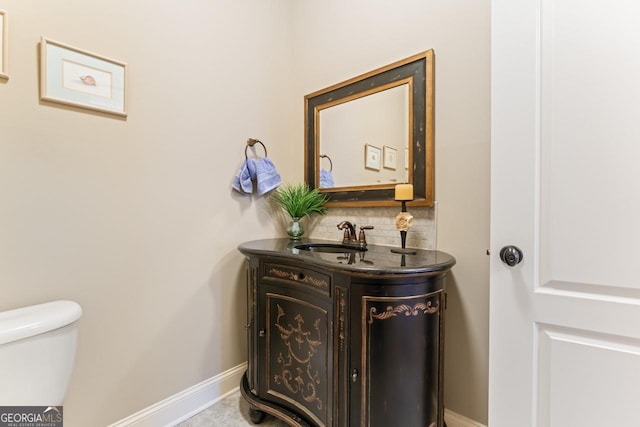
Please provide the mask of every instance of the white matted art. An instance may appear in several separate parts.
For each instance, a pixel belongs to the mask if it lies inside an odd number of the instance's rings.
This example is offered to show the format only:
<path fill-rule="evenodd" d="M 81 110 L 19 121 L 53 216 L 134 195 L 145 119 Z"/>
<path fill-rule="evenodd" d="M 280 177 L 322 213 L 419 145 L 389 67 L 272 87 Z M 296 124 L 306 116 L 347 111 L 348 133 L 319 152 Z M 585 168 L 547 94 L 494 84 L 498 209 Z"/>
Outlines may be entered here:
<path fill-rule="evenodd" d="M 9 38 L 8 29 L 8 16 L 6 11 L 0 9 L 0 78 L 8 79 L 8 36 Z"/>
<path fill-rule="evenodd" d="M 381 156 L 382 150 L 378 147 L 374 146 L 370 144 L 365 144 L 365 168 L 368 169 L 375 170 L 379 171 L 381 167 Z"/>
<path fill-rule="evenodd" d="M 127 116 L 126 103 L 126 64 L 122 62 L 111 59 L 42 37 L 40 46 L 41 58 L 40 89 L 40 99 L 122 116 Z"/>
<path fill-rule="evenodd" d="M 387 169 L 396 170 L 397 166 L 397 150 L 389 146 L 383 145 L 383 166 Z"/>

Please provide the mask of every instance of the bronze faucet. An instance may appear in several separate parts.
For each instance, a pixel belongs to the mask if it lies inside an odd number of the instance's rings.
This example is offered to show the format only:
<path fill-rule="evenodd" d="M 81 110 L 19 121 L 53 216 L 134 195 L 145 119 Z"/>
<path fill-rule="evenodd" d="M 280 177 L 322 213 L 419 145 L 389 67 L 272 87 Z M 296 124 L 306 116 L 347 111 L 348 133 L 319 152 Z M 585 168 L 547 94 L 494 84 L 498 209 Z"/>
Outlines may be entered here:
<path fill-rule="evenodd" d="M 360 231 L 358 237 L 356 237 L 356 225 L 348 221 L 342 221 L 336 226 L 340 230 L 344 230 L 343 241 L 341 242 L 345 245 L 348 245 L 362 247 L 366 247 L 367 243 L 364 229 L 365 230 L 373 229 L 373 226 L 361 226 Z"/>
<path fill-rule="evenodd" d="M 342 221 L 336 226 L 340 230 L 344 230 L 343 244 L 350 244 L 356 241 L 355 230 L 355 225 L 348 221 Z"/>

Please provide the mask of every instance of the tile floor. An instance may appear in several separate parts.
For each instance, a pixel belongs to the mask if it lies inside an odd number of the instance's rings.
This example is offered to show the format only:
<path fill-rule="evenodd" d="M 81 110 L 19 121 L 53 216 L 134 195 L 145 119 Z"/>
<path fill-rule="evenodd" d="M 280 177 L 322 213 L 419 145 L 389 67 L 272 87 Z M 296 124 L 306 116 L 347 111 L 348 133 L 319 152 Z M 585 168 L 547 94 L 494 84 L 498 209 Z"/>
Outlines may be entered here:
<path fill-rule="evenodd" d="M 177 425 L 176 427 L 228 427 L 255 426 L 250 420 L 248 414 L 249 407 L 245 400 L 241 397 L 240 392 L 237 391 L 198 414 Z M 286 427 L 287 424 L 268 415 L 263 422 L 258 426 L 263 427 Z"/>

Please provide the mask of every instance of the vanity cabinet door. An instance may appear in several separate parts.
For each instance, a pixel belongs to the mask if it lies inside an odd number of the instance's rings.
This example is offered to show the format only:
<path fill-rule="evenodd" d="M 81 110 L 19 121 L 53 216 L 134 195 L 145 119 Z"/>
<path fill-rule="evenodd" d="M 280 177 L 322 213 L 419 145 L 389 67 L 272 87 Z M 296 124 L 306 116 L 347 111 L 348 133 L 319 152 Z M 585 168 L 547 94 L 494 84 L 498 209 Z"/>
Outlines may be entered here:
<path fill-rule="evenodd" d="M 413 285 L 352 285 L 352 340 L 351 371 L 353 375 L 351 394 L 351 425 L 364 427 L 411 426 L 438 427 L 443 426 L 442 379 L 442 356 L 444 309 L 444 293 L 442 289 L 434 290 L 432 286 L 420 283 Z"/>
<path fill-rule="evenodd" d="M 332 340 L 332 300 L 297 284 L 276 284 L 264 280 L 259 283 L 258 297 L 259 317 L 258 322 L 259 348 L 258 363 L 261 374 L 258 392 L 261 399 L 288 408 L 306 419 L 309 424 L 320 426 L 332 426 L 333 381 Z"/>

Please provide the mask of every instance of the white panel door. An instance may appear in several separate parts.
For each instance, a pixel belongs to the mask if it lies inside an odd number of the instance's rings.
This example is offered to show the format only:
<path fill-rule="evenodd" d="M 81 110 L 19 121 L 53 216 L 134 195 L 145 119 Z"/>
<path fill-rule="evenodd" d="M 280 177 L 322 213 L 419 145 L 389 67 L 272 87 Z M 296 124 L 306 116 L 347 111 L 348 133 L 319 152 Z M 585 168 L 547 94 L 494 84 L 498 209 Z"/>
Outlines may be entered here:
<path fill-rule="evenodd" d="M 492 157 L 489 427 L 553 426 L 560 427 L 640 426 L 640 131 L 640 3 L 636 0 L 492 0 Z M 500 249 L 511 244 L 521 249 L 524 256 L 520 263 L 510 268 L 499 259 Z"/>

